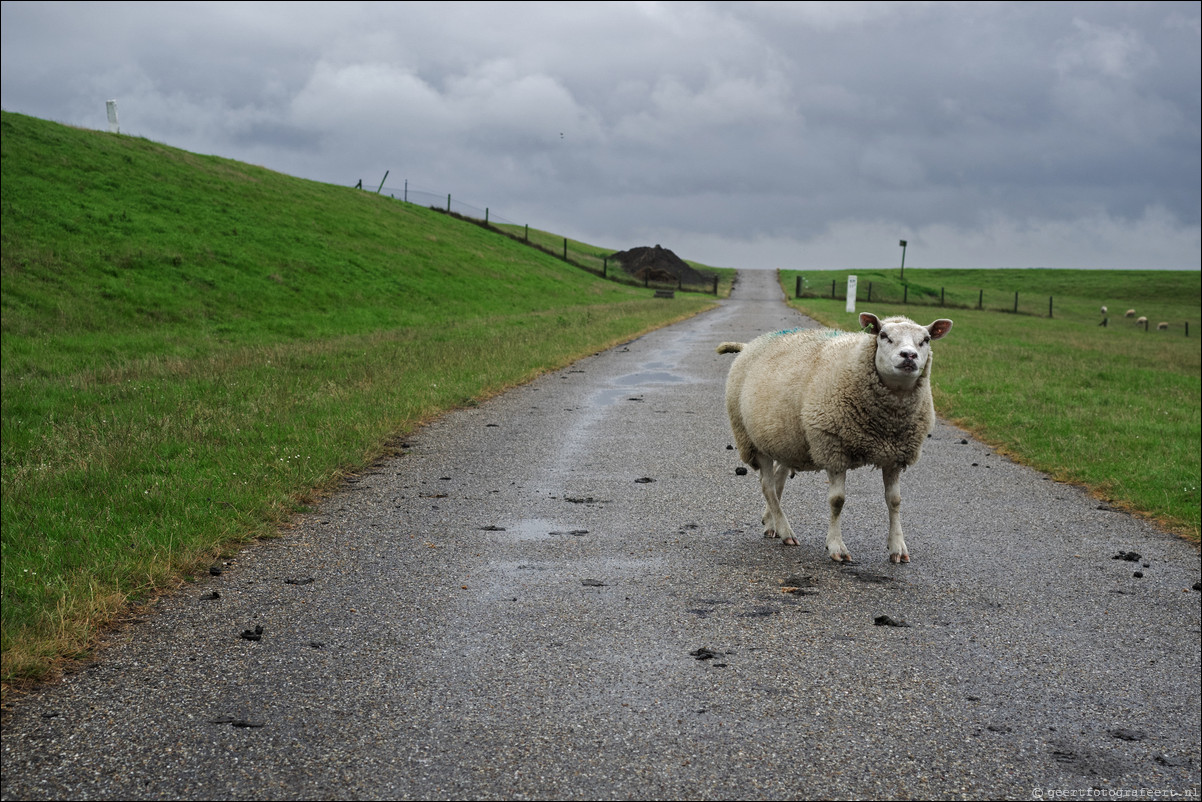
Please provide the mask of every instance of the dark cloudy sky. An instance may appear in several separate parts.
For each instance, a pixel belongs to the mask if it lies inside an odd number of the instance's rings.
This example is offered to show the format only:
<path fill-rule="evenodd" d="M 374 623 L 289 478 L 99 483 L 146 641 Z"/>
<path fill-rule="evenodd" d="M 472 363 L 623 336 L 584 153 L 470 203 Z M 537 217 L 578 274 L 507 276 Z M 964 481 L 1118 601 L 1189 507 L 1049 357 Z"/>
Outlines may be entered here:
<path fill-rule="evenodd" d="M 1199 2 L 1001 3 L 691 3 L 621 2 L 453 3 L 2 3 L 2 107 L 7 110 L 103 131 L 106 99 L 117 99 L 122 132 L 323 182 L 375 187 L 389 170 L 386 191 L 425 191 L 490 210 L 491 216 L 619 249 L 660 243 L 687 259 L 735 267 L 866 268 L 897 265 L 900 239 L 908 239 L 907 267 L 1199 268 L 1202 207 L 1200 7 Z"/>

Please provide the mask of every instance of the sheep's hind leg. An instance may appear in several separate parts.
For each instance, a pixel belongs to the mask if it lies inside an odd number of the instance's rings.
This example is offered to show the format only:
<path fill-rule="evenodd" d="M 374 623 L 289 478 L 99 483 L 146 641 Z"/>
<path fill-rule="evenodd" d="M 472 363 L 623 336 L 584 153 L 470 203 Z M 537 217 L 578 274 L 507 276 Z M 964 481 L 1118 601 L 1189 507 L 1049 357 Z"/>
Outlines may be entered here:
<path fill-rule="evenodd" d="M 884 468 L 882 472 L 884 481 L 885 495 L 889 512 L 889 532 L 887 540 L 887 546 L 889 553 L 889 558 L 892 563 L 909 563 L 910 559 L 905 542 L 900 517 L 901 496 L 900 489 L 900 468 Z"/>
<path fill-rule="evenodd" d="M 798 545 L 785 515 L 780 505 L 780 497 L 789 474 L 789 467 L 782 463 L 775 463 L 772 459 L 761 454 L 756 456 L 760 472 L 761 486 L 766 505 L 762 521 L 765 527 L 764 537 L 769 538 L 781 537 L 784 545 L 789 546 Z"/>
<path fill-rule="evenodd" d="M 840 519 L 845 500 L 845 487 L 846 471 L 827 471 L 829 481 L 828 502 L 830 509 L 830 521 L 826 541 L 826 545 L 831 559 L 837 562 L 852 562 L 852 559 L 842 539 Z"/>

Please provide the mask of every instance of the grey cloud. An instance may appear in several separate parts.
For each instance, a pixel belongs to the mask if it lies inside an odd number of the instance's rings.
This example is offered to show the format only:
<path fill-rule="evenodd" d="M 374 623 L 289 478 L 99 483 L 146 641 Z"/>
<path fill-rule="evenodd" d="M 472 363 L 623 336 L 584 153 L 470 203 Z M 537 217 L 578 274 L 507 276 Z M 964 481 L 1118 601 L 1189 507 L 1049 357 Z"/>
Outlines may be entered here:
<path fill-rule="evenodd" d="M 770 266 L 785 252 L 893 258 L 890 248 L 906 233 L 935 253 L 985 266 L 1042 249 L 1047 266 L 1080 261 L 1082 242 L 1107 242 L 1127 267 L 1140 254 L 1155 254 L 1159 266 L 1199 267 L 1200 13 L 1196 3 L 884 3 L 458 3 L 452 20 L 445 3 L 3 4 L 3 106 L 10 110 L 103 129 L 103 99 L 118 97 L 125 130 L 182 147 L 248 160 L 304 177 L 346 184 L 386 171 L 505 215 L 624 248 L 660 231 L 678 239 L 664 244 L 693 259 L 731 253 L 750 266 Z M 879 248 L 861 246 L 864 237 L 882 237 Z"/>

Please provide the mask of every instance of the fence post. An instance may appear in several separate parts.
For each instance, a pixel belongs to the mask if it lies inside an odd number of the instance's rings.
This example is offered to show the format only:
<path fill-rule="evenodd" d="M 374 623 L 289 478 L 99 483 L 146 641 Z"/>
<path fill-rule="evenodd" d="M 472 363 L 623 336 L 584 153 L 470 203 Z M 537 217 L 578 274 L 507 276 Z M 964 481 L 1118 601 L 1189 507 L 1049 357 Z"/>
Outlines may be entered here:
<path fill-rule="evenodd" d="M 983 309 L 983 289 L 979 290 L 978 310 Z"/>
<path fill-rule="evenodd" d="M 1017 291 L 1015 294 L 1014 311 L 1016 315 L 1018 311 L 1018 300 L 1019 294 Z"/>
<path fill-rule="evenodd" d="M 528 232 L 529 232 L 529 228 L 528 224 L 525 224 L 524 229 L 524 241 L 528 242 L 529 241 L 529 237 Z"/>
<path fill-rule="evenodd" d="M 713 280 L 713 293 L 717 298 L 718 292 L 718 277 L 714 275 Z"/>
<path fill-rule="evenodd" d="M 1053 318 L 1053 298 L 1051 295 L 1049 298 L 1049 318 Z"/>
<path fill-rule="evenodd" d="M 490 208 L 486 207 L 485 212 L 485 216 L 484 220 L 486 226 L 489 222 L 489 209 Z"/>
<path fill-rule="evenodd" d="M 403 200 L 407 203 L 407 187 L 408 183 L 407 179 L 405 179 L 404 184 Z"/>
<path fill-rule="evenodd" d="M 448 193 L 447 202 L 447 210 L 449 214 L 451 211 L 451 195 L 452 194 Z"/>
<path fill-rule="evenodd" d="M 607 278 L 607 270 L 608 258 L 603 256 L 603 275 L 602 273 L 603 278 Z"/>
<path fill-rule="evenodd" d="M 868 289 L 867 302 L 871 304 L 872 298 L 872 292 L 873 286 L 872 282 L 869 282 Z"/>
<path fill-rule="evenodd" d="M 836 281 L 832 279 L 832 283 L 831 296 L 832 300 L 835 299 L 836 287 Z"/>
<path fill-rule="evenodd" d="M 802 277 L 800 275 L 796 277 L 796 281 L 795 298 L 801 298 Z"/>
<path fill-rule="evenodd" d="M 945 305 L 945 288 L 941 287 L 941 300 L 940 305 L 941 307 Z"/>
<path fill-rule="evenodd" d="M 566 236 L 563 241 L 563 260 L 566 261 L 568 260 L 568 241 Z"/>

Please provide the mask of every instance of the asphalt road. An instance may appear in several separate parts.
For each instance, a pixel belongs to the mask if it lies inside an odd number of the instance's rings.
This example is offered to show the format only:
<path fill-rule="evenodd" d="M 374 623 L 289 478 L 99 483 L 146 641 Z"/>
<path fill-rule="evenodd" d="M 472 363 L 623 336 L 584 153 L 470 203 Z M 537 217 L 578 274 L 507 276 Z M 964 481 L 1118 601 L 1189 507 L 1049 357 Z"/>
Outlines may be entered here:
<path fill-rule="evenodd" d="M 743 272 L 732 298 L 713 311 L 592 357 L 482 405 L 449 415 L 411 437 L 408 454 L 371 468 L 278 540 L 247 548 L 219 575 L 190 586 L 120 633 L 93 666 L 15 702 L 2 733 L 2 798 L 216 799 L 488 798 L 492 799 L 855 798 L 1198 798 L 1202 720 L 1198 549 L 1001 457 L 952 426 L 940 423 L 918 464 L 902 476 L 903 518 L 913 563 L 892 566 L 884 549 L 887 517 L 879 471 L 850 473 L 842 531 L 857 565 L 838 566 L 825 556 L 825 479 L 810 473 L 789 480 L 783 501 L 803 545 L 789 549 L 760 537 L 762 501 L 755 475 L 738 476 L 722 399 L 729 357 L 715 354 L 717 343 L 810 323 L 786 308 L 770 273 Z M 935 346 L 935 381 L 940 350 L 956 348 L 956 330 Z M 886 614 L 906 627 L 875 624 Z"/>

